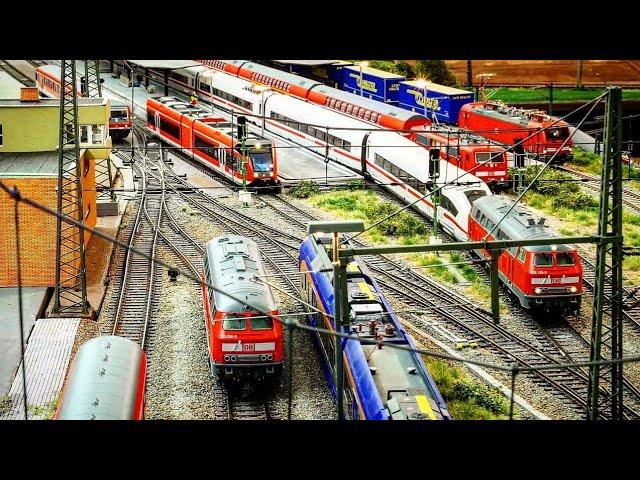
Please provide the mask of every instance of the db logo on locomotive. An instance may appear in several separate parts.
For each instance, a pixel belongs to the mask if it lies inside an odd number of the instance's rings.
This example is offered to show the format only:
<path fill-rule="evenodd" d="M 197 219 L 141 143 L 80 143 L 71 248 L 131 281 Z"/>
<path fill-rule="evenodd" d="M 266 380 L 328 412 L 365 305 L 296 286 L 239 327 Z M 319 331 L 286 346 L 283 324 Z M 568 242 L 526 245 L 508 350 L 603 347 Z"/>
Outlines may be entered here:
<path fill-rule="evenodd" d="M 243 346 L 243 351 L 255 351 L 255 344 L 251 343 L 244 343 Z"/>

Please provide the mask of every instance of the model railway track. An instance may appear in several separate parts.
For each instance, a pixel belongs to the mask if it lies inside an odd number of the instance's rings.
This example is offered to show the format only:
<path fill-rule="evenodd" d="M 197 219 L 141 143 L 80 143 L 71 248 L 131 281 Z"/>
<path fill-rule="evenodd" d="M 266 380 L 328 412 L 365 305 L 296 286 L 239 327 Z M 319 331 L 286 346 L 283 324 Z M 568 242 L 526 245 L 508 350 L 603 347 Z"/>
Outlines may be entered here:
<path fill-rule="evenodd" d="M 19 69 L 14 66 L 10 61 L 4 60 L 0 60 L 0 68 L 17 81 L 27 87 L 36 87 L 35 80 L 26 75 Z"/>
<path fill-rule="evenodd" d="M 512 309 L 514 315 L 518 315 L 534 339 L 534 343 L 520 337 L 499 326 L 494 325 L 489 315 L 463 297 L 434 281 L 409 269 L 400 269 L 396 261 L 384 255 L 363 256 L 366 265 L 376 274 L 376 279 L 387 295 L 413 308 L 426 310 L 446 320 L 448 325 L 462 338 L 474 339 L 507 363 L 517 362 L 522 366 L 539 366 L 545 364 L 557 364 L 588 359 L 589 351 L 588 342 L 570 327 L 559 327 L 550 331 L 540 326 L 526 313 L 517 308 Z M 558 392 L 577 414 L 585 413 L 588 379 L 586 371 L 559 369 L 527 373 L 528 377 L 543 389 Z M 301 228 L 309 221 L 318 220 L 311 214 L 306 212 L 280 196 L 263 196 L 259 198 Z M 625 377 L 625 415 L 629 418 L 640 418 L 640 391 Z M 407 319 L 421 331 L 429 327 L 423 318 L 417 315 L 407 315 Z M 359 247 L 364 245 L 360 242 L 356 242 Z M 603 387 L 602 394 L 607 395 Z"/>
<path fill-rule="evenodd" d="M 587 192 L 599 198 L 600 194 L 600 184 L 601 180 L 598 177 L 571 169 L 564 166 L 554 166 L 555 169 L 566 173 L 578 179 L 582 180 L 581 185 Z M 640 193 L 628 187 L 623 187 L 623 204 L 626 209 L 633 214 L 640 215 Z"/>
<path fill-rule="evenodd" d="M 190 237 L 184 228 L 180 226 L 173 216 L 171 210 L 182 207 L 185 203 L 198 210 L 201 214 L 222 225 L 228 231 L 252 238 L 258 243 L 269 272 L 278 275 L 282 275 L 286 290 L 290 295 L 297 296 L 297 282 L 291 276 L 292 272 L 297 272 L 297 256 L 290 253 L 297 250 L 299 239 L 290 235 L 287 242 L 278 241 L 275 236 L 283 236 L 277 229 L 261 224 L 256 229 L 254 220 L 224 205 L 191 186 L 168 167 L 159 161 L 156 169 L 148 171 L 147 175 L 156 180 L 164 179 L 164 188 L 170 199 L 164 201 L 167 206 L 165 217 L 168 227 L 159 232 L 162 239 L 169 244 L 184 264 L 199 276 L 203 247 Z M 249 399 L 236 397 L 228 392 L 223 384 L 214 378 L 214 396 L 220 411 L 219 417 L 230 419 L 264 419 L 277 418 L 279 414 L 274 414 L 268 397 L 256 396 Z M 184 244 L 185 237 L 191 245 Z"/>

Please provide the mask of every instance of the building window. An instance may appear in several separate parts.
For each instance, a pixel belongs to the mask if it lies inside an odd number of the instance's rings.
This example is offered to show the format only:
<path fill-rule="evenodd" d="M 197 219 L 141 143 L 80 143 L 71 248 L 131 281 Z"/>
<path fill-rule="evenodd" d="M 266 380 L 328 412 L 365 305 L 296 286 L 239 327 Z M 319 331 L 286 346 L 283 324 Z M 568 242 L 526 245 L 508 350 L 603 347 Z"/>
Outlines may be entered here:
<path fill-rule="evenodd" d="M 0 126 L 0 146 L 3 146 L 3 127 L 1 123 Z"/>
<path fill-rule="evenodd" d="M 85 144 L 90 143 L 89 140 L 89 126 L 87 125 L 80 125 L 80 142 L 81 144 Z"/>

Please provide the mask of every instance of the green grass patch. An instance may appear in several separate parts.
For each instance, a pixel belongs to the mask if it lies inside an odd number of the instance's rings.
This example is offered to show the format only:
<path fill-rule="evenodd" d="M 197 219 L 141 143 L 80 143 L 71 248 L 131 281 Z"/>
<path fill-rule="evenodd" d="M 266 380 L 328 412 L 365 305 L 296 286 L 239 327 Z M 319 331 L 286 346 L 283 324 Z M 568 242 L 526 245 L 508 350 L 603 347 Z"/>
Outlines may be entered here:
<path fill-rule="evenodd" d="M 469 376 L 462 368 L 444 360 L 424 356 L 425 361 L 454 419 L 461 420 L 498 420 L 508 418 L 509 404 L 506 399 L 498 389 L 483 384 Z"/>
<path fill-rule="evenodd" d="M 0 415 L 5 413 L 8 412 L 11 407 L 12 403 L 11 399 L 9 395 L 3 395 L 1 396 L 0 397 Z"/>
<path fill-rule="evenodd" d="M 342 191 L 336 191 L 320 194 L 313 194 L 310 200 L 313 205 L 336 214 L 341 217 L 356 218 L 364 220 L 366 228 L 382 220 L 398 210 L 398 206 L 390 202 L 380 200 L 374 192 L 369 190 L 363 190 L 356 184 L 353 189 Z M 428 232 L 424 221 L 407 212 L 403 211 L 384 221 L 367 232 L 369 238 L 373 241 L 383 240 L 387 237 L 391 237 L 404 244 L 420 243 L 425 241 L 425 236 Z"/>
<path fill-rule="evenodd" d="M 42 419 L 49 420 L 53 419 L 57 408 L 59 396 L 53 400 L 47 403 L 43 406 L 37 406 L 29 405 L 28 410 L 30 414 L 36 416 L 40 416 Z"/>
<path fill-rule="evenodd" d="M 487 94 L 491 100 L 500 100 L 506 103 L 516 103 L 549 102 L 549 89 L 546 85 L 545 87 L 523 88 L 500 88 L 487 90 Z M 575 88 L 553 88 L 553 102 L 572 102 L 592 100 L 603 93 L 603 89 Z M 640 89 L 624 89 L 622 93 L 623 100 L 633 100 L 640 99 Z"/>

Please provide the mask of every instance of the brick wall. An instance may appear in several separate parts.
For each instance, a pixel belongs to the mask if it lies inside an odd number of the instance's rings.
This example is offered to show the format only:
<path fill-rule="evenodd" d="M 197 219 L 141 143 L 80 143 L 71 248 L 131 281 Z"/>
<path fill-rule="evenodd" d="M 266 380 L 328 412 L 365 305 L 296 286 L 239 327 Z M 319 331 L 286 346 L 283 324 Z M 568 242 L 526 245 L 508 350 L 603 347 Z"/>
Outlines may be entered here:
<path fill-rule="evenodd" d="M 22 278 L 23 286 L 55 286 L 56 239 L 56 218 L 21 202 L 19 207 Z M 17 285 L 14 203 L 5 193 L 0 192 L 0 225 L 2 229 L 0 236 L 0 287 L 12 287 Z M 56 193 L 57 177 L 1 177 L 2 182 L 10 186 L 17 186 L 23 195 L 54 210 L 57 210 L 57 197 Z M 84 219 L 85 223 L 92 227 L 96 225 L 95 180 L 95 161 L 88 152 L 82 158 Z M 90 233 L 85 231 L 84 240 L 85 246 L 90 239 Z"/>

